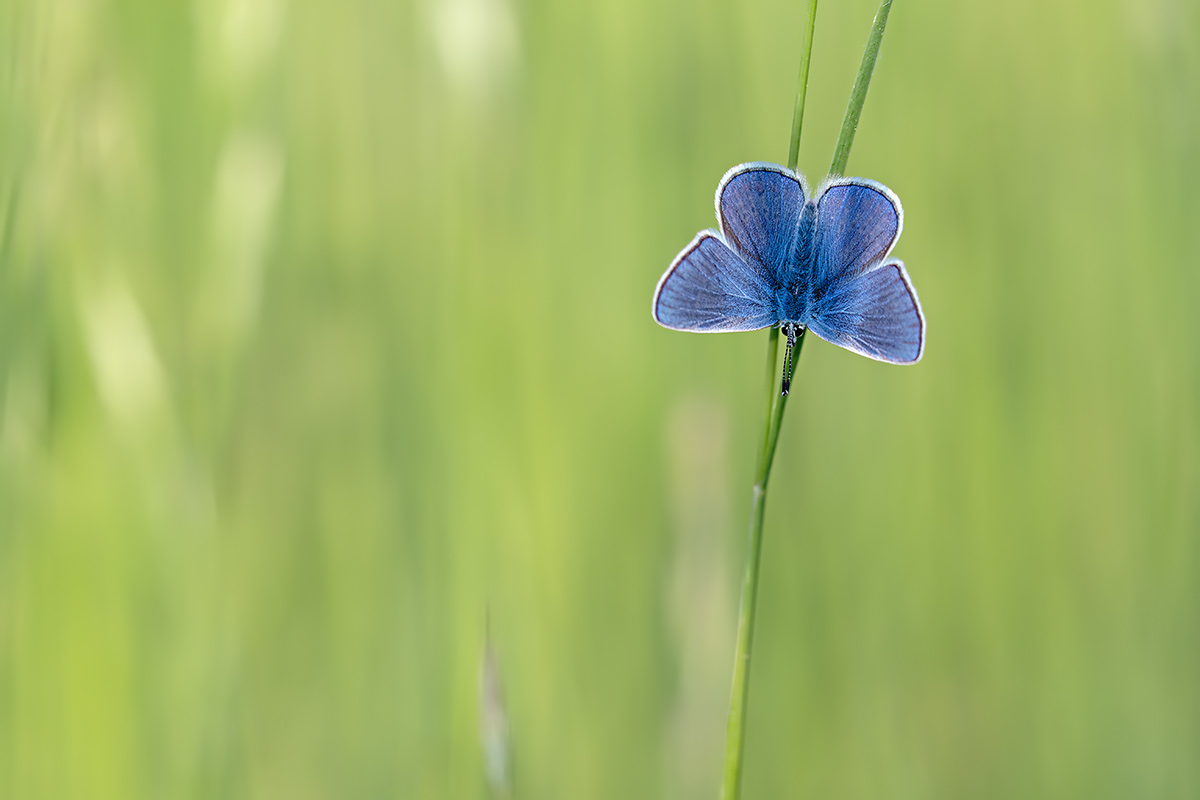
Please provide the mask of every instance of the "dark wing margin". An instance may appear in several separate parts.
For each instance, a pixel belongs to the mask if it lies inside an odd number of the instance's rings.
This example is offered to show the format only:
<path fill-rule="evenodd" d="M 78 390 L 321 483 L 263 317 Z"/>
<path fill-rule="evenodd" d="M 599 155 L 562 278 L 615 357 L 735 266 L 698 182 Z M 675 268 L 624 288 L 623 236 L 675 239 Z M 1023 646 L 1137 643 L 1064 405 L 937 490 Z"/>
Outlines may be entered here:
<path fill-rule="evenodd" d="M 702 332 L 727 332 L 755 330 L 771 326 L 777 322 L 773 284 L 761 265 L 751 263 L 736 253 L 713 231 L 703 231 L 680 252 L 660 280 L 653 296 L 652 315 L 657 324 L 675 330 Z"/>
<path fill-rule="evenodd" d="M 763 265 L 778 286 L 782 284 L 794 257 L 797 228 L 807 193 L 802 177 L 795 172 L 779 165 L 762 162 L 753 162 L 735 166 L 724 175 L 716 191 L 716 210 L 722 233 L 733 249 L 747 259 Z"/>
<path fill-rule="evenodd" d="M 925 318 L 916 293 L 902 262 L 893 260 L 857 276 L 838 282 L 821 298 L 809 324 L 810 329 L 821 338 L 831 343 L 876 360 L 898 364 L 914 364 L 922 358 L 925 342 Z"/>
<path fill-rule="evenodd" d="M 842 278 L 849 278 L 865 272 L 883 261 L 891 251 L 903 230 L 903 211 L 898 198 L 890 189 L 874 181 L 860 178 L 836 179 L 824 188 L 817 201 L 814 283 L 820 287 Z"/>

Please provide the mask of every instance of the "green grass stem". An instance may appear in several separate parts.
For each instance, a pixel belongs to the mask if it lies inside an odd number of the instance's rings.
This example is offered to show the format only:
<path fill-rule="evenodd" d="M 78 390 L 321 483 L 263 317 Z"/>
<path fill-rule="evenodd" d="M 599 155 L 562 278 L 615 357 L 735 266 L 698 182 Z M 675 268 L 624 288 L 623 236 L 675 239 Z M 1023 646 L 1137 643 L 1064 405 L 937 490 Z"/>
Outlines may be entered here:
<path fill-rule="evenodd" d="M 852 145 L 875 65 L 893 0 L 882 0 L 871 30 L 851 93 L 829 171 L 830 176 L 839 176 L 844 174 Z"/>
<path fill-rule="evenodd" d="M 737 800 L 740 792 L 749 691 L 749 681 L 760 569 L 766 494 L 788 395 L 782 395 L 776 369 L 780 329 L 776 327 L 770 330 L 767 364 L 767 383 L 768 412 L 765 417 L 763 446 L 760 450 L 752 494 L 752 504 L 747 554 L 744 571 L 730 710 L 728 722 L 723 793 L 724 800 Z M 806 337 L 803 330 L 797 339 L 793 359 L 793 372 Z"/>
<path fill-rule="evenodd" d="M 801 131 L 803 119 L 816 18 L 817 0 L 810 0 L 807 23 L 805 30 L 792 125 L 792 133 L 789 152 L 788 167 L 793 170 L 797 169 Z"/>
<path fill-rule="evenodd" d="M 766 493 L 788 395 L 782 394 L 776 376 L 780 328 L 774 327 L 769 330 L 766 387 L 767 410 L 764 419 L 764 433 L 753 486 L 750 524 L 739 615 L 738 632 L 727 733 L 723 794 L 724 800 L 736 800 L 740 797 L 749 692 L 749 682 L 762 548 Z M 830 169 L 830 175 L 843 175 L 877 58 L 892 0 L 883 0 L 875 18 L 852 91 Z M 817 0 L 810 0 L 793 119 L 788 165 L 793 170 L 797 165 L 815 23 Z M 798 363 L 806 332 L 802 330 L 797 340 L 791 366 L 793 371 Z"/>

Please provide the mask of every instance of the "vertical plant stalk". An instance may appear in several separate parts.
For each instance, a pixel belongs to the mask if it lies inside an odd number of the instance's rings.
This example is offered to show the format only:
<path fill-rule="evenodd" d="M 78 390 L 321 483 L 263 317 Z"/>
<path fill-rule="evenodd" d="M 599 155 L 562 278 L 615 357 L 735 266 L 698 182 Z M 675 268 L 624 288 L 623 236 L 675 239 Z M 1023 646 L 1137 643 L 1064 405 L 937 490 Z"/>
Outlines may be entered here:
<path fill-rule="evenodd" d="M 768 408 L 764 423 L 764 437 L 760 451 L 752 493 L 751 516 L 741 598 L 730 710 L 728 720 L 724 780 L 722 797 L 726 800 L 738 800 L 740 791 L 749 691 L 749 681 L 757 603 L 757 590 L 759 581 L 766 493 L 783 414 L 789 395 L 782 395 L 776 373 L 779 332 L 777 327 L 771 329 L 769 334 L 766 383 Z M 798 358 L 805 338 L 802 331 L 794 348 L 793 365 Z"/>
<path fill-rule="evenodd" d="M 728 722 L 723 789 L 723 800 L 738 800 L 740 794 L 749 690 L 749 682 L 762 548 L 766 493 L 788 395 L 781 393 L 781 382 L 775 381 L 779 341 L 779 327 L 774 327 L 769 330 L 766 380 L 767 406 L 764 422 L 764 435 L 760 449 L 752 495 L 750 526 L 741 597 L 730 710 Z M 874 20 L 850 97 L 830 169 L 831 176 L 844 173 L 893 0 L 883 0 Z M 797 165 L 815 22 L 817 0 L 810 0 L 793 118 L 788 167 L 794 170 Z M 791 366 L 792 372 L 799 360 L 806 332 L 804 328 L 796 341 Z"/>
<path fill-rule="evenodd" d="M 851 93 L 841 129 L 829 170 L 830 176 L 839 176 L 844 174 L 849 155 L 876 62 L 891 6 L 893 0 L 882 0 L 871 30 Z"/>
<path fill-rule="evenodd" d="M 788 167 L 793 170 L 797 169 L 799 151 L 800 137 L 804 112 L 817 8 L 817 0 L 810 0 L 808 18 L 803 42 L 801 63 L 798 78 L 797 91 L 794 109 L 791 140 L 789 152 Z"/>
<path fill-rule="evenodd" d="M 779 342 L 779 329 L 777 325 L 769 330 L 766 377 L 766 410 L 764 416 L 764 430 L 752 494 L 751 516 L 740 606 L 730 710 L 728 719 L 724 777 L 722 797 L 726 800 L 737 800 L 740 794 L 749 690 L 749 681 L 762 547 L 766 492 L 787 396 L 782 394 L 776 378 L 776 366 Z M 804 37 L 790 141 L 788 168 L 795 170 L 797 165 L 815 25 L 817 0 L 809 0 L 809 11 Z M 803 330 L 795 346 L 791 367 L 798 361 L 804 338 Z"/>

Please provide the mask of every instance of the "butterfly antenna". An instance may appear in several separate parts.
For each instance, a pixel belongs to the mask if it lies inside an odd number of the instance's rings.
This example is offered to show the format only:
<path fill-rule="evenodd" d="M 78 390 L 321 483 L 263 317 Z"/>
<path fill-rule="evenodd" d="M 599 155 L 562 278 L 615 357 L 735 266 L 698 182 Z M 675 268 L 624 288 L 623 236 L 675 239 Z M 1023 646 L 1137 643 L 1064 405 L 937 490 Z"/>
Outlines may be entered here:
<path fill-rule="evenodd" d="M 784 326 L 784 332 L 786 336 L 785 361 L 781 387 L 782 391 L 782 396 L 787 396 L 789 392 L 792 375 L 792 363 L 793 353 L 796 342 L 796 326 L 793 324 L 789 323 Z"/>

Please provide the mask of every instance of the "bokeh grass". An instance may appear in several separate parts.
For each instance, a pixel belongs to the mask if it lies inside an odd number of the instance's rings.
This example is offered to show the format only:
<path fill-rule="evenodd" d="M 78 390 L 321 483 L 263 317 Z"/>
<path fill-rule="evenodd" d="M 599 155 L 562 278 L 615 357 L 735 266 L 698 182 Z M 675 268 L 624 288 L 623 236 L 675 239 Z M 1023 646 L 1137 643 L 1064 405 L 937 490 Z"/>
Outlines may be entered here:
<path fill-rule="evenodd" d="M 713 797 L 719 780 L 741 548 L 760 414 L 761 335 L 692 337 L 657 329 L 647 313 L 654 282 L 679 247 L 710 220 L 717 179 L 740 160 L 785 160 L 804 3 L 434 0 L 420 2 L 17 0 L 0 8 L 0 797 L 484 797 L 476 696 L 487 608 L 514 737 L 517 797 Z M 929 346 L 918 368 L 891 368 L 809 341 L 778 453 L 767 522 L 745 797 L 1191 798 L 1200 793 L 1200 555 L 1200 346 L 1192 325 L 1200 285 L 1191 234 L 1200 215 L 1200 13 L 1186 2 L 1020 1 L 1002 4 L 896 4 L 848 169 L 889 184 L 905 202 L 906 230 L 899 246 L 929 316 Z M 874 1 L 821 5 L 799 166 L 816 179 L 828 163 Z"/>

